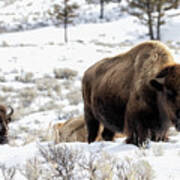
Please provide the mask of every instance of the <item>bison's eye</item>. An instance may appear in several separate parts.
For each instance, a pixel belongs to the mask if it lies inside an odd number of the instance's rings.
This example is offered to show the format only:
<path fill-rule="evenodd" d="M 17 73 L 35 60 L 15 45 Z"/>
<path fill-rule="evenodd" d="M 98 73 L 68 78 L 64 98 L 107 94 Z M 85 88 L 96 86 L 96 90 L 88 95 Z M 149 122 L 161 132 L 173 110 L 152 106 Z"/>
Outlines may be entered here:
<path fill-rule="evenodd" d="M 179 120 L 180 118 L 180 110 L 179 108 L 176 112 L 176 116 Z"/>

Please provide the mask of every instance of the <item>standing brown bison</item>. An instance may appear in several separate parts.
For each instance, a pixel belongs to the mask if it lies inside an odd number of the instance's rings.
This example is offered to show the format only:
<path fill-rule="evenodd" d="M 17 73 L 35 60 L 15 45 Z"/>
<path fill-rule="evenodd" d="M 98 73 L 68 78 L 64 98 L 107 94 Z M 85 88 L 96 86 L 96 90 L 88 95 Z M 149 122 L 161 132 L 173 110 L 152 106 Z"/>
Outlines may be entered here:
<path fill-rule="evenodd" d="M 0 144 L 4 144 L 8 142 L 8 136 L 7 138 L 8 130 L 8 124 L 11 120 L 11 117 L 14 111 L 12 107 L 10 105 L 8 108 L 3 105 L 0 105 Z M 10 111 L 8 114 L 7 112 L 9 108 L 10 110 Z"/>
<path fill-rule="evenodd" d="M 163 140 L 163 141 L 167 140 L 167 131 L 172 123 L 179 132 L 180 130 L 180 65 L 175 63 L 167 47 L 158 41 L 150 41 L 139 44 L 125 53 L 116 56 L 111 58 L 106 58 L 98 62 L 89 68 L 84 74 L 82 82 L 82 90 L 84 102 L 84 111 L 88 134 L 88 142 L 90 143 L 94 141 L 98 132 L 100 121 L 104 126 L 104 130 L 102 133 L 102 137 L 106 140 L 112 140 L 115 132 L 125 132 L 127 136 L 126 142 L 138 145 L 142 145 L 148 137 L 156 141 Z"/>

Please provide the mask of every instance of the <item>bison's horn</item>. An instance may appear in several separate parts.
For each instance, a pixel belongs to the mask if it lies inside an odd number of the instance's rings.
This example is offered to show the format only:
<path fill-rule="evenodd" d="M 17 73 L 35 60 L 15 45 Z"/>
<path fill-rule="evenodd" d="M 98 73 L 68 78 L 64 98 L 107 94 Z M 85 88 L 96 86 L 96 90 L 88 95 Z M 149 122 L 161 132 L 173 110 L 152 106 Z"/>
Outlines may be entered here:
<path fill-rule="evenodd" d="M 10 111 L 7 115 L 7 119 L 11 117 L 11 116 L 14 112 L 14 109 L 10 106 L 7 107 L 11 110 Z"/>

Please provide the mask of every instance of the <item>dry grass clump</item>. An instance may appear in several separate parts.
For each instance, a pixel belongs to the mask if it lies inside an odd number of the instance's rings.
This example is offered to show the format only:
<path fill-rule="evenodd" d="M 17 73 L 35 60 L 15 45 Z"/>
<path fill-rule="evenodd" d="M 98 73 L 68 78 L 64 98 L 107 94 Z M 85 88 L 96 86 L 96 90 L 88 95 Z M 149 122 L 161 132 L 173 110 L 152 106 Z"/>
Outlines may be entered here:
<path fill-rule="evenodd" d="M 23 146 L 30 143 L 37 141 L 42 142 L 52 141 L 53 140 L 52 127 L 52 123 L 48 123 L 50 124 L 46 127 L 42 128 L 37 128 L 38 127 L 40 126 L 40 122 L 38 120 L 34 122 L 34 125 L 36 128 L 30 128 L 32 127 L 28 125 L 30 124 L 20 124 L 17 126 L 16 127 L 10 126 L 10 130 L 8 134 L 9 142 L 10 145 L 13 146 L 19 146 L 19 145 Z"/>
<path fill-rule="evenodd" d="M 50 100 L 50 101 L 46 103 L 43 105 L 39 106 L 38 112 L 39 111 L 46 111 L 50 110 L 57 109 L 61 111 L 64 106 L 60 104 L 59 104 L 53 100 Z"/>
<path fill-rule="evenodd" d="M 57 68 L 53 70 L 55 77 L 55 78 L 60 79 L 73 79 L 73 77 L 77 76 L 78 72 L 74 70 L 67 68 Z"/>
<path fill-rule="evenodd" d="M 35 82 L 38 90 L 41 91 L 50 91 L 48 92 L 52 91 L 56 92 L 56 93 L 58 96 L 61 95 L 61 86 L 58 80 L 57 80 L 53 78 L 48 77 L 44 77 L 44 78 L 37 79 Z"/>
<path fill-rule="evenodd" d="M 21 74 L 16 76 L 15 79 L 17 81 L 19 81 L 25 83 L 30 83 L 34 81 L 34 76 L 32 72 L 22 72 Z"/>
<path fill-rule="evenodd" d="M 28 88 L 21 89 L 19 93 L 20 101 L 22 105 L 22 107 L 29 107 L 30 105 L 37 96 L 38 94 L 37 95 L 37 90 L 33 87 L 26 87 Z"/>
<path fill-rule="evenodd" d="M 71 92 L 67 93 L 66 97 L 69 101 L 70 105 L 76 105 L 80 103 L 81 101 L 82 103 L 82 95 L 80 90 L 78 88 L 77 90 L 69 91 Z"/>
<path fill-rule="evenodd" d="M 16 90 L 11 86 L 3 86 L 2 89 L 3 92 L 12 92 Z"/>
<path fill-rule="evenodd" d="M 7 104 L 8 96 L 4 94 L 2 96 L 0 93 L 0 102 L 3 104 Z"/>
<path fill-rule="evenodd" d="M 0 74 L 0 82 L 6 82 L 6 80 L 4 76 L 5 75 Z"/>
<path fill-rule="evenodd" d="M 73 82 L 72 80 L 66 80 L 61 83 L 64 88 L 69 90 L 70 89 L 72 88 Z"/>

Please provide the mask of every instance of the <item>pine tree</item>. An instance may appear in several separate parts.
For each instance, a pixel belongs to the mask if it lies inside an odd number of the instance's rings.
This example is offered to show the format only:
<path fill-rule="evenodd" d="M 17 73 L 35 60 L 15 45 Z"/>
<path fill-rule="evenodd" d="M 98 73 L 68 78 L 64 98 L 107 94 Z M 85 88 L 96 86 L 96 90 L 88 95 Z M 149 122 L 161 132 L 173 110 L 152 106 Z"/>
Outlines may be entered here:
<path fill-rule="evenodd" d="M 54 5 L 52 11 L 49 11 L 49 14 L 56 19 L 59 23 L 59 24 L 63 24 L 64 28 L 64 39 L 67 44 L 68 40 L 68 24 L 71 24 L 73 22 L 73 18 L 76 17 L 76 13 L 74 12 L 80 7 L 77 4 L 73 3 L 70 4 L 70 0 L 63 0 L 63 3 L 60 3 L 64 5 L 56 4 Z"/>
<path fill-rule="evenodd" d="M 165 24 L 165 20 L 164 18 L 166 11 L 167 11 L 173 8 L 177 8 L 180 0 L 127 0 L 128 2 L 128 6 L 127 10 L 130 14 L 135 16 L 139 18 L 140 21 L 144 24 L 148 26 L 149 35 L 151 40 L 155 39 L 159 40 L 161 39 L 161 35 L 160 31 L 161 25 Z M 156 32 L 156 37 L 155 35 Z"/>

